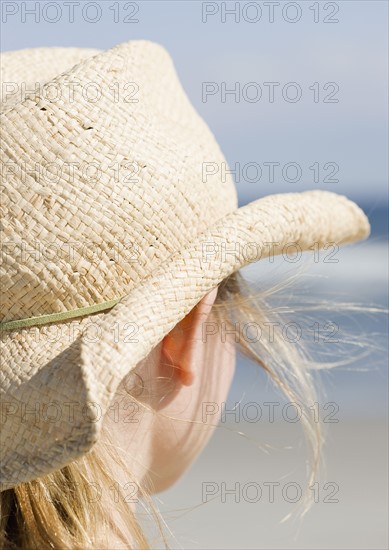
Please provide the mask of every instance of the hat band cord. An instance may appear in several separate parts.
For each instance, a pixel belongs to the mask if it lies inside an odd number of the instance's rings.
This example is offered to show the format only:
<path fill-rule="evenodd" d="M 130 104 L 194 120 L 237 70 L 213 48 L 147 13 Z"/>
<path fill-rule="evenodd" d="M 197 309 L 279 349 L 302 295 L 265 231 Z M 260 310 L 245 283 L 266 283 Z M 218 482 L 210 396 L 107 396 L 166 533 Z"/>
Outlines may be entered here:
<path fill-rule="evenodd" d="M 4 331 L 8 331 L 36 326 L 44 325 L 56 322 L 77 318 L 110 309 L 116 305 L 121 300 L 119 299 L 112 300 L 73 310 L 49 314 L 11 321 L 4 322 L 0 323 L 0 332 Z"/>

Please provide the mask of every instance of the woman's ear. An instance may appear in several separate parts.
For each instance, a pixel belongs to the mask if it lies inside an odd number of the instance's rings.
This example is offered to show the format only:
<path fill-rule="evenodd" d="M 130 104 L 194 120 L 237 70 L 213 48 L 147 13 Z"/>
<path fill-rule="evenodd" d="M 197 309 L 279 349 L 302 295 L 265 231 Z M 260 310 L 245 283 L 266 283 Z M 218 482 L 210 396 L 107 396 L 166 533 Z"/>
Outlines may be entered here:
<path fill-rule="evenodd" d="M 181 384 L 189 386 L 193 383 L 195 376 L 195 350 L 203 340 L 203 323 L 206 322 L 217 295 L 218 286 L 210 292 L 192 309 L 190 313 L 179 322 L 163 339 L 161 352 L 165 360 L 174 368 L 173 371 L 178 377 Z"/>

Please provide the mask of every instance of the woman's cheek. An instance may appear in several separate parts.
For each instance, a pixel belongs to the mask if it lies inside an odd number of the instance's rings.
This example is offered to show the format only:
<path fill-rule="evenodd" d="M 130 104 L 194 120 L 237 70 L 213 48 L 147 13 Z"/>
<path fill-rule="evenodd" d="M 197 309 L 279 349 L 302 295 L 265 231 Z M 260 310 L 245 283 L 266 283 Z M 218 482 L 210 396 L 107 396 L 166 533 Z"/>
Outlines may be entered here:
<path fill-rule="evenodd" d="M 213 347 L 211 356 L 205 363 L 203 369 L 203 375 L 201 392 L 203 401 L 207 400 L 215 403 L 221 410 L 221 405 L 226 401 L 235 372 L 236 356 L 236 346 L 231 334 L 228 339 L 223 341 L 221 338 L 215 335 L 212 342 Z"/>
<path fill-rule="evenodd" d="M 154 459 L 152 464 L 153 478 L 156 492 L 165 490 L 180 478 L 205 447 L 217 426 L 234 376 L 236 355 L 234 345 L 225 343 L 215 344 L 214 353 L 208 364 L 199 362 L 201 369 L 193 385 L 183 387 L 173 402 L 155 418 L 153 441 Z"/>

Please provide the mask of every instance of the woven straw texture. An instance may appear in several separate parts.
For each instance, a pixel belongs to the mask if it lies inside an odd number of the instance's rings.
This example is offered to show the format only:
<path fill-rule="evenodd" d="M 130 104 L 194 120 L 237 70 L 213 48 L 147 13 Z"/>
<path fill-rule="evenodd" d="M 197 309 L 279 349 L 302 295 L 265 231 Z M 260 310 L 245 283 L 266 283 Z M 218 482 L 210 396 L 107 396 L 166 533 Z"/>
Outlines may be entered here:
<path fill-rule="evenodd" d="M 258 247 L 266 258 L 267 243 L 275 243 L 274 253 L 280 253 L 286 243 L 296 242 L 303 251 L 332 242 L 345 243 L 368 237 L 369 225 L 365 215 L 354 203 L 333 193 L 317 191 L 269 196 L 237 210 L 237 193 L 231 177 L 221 178 L 220 171 L 204 179 L 204 162 L 220 167 L 225 160 L 209 128 L 190 105 L 169 56 L 161 46 L 145 41 L 133 41 L 105 51 L 64 48 L 25 50 L 2 55 L 2 81 L 9 83 L 8 95 L 2 97 L 2 207 L 0 284 L 2 288 L 0 322 L 71 310 L 118 298 L 122 301 L 108 312 L 50 325 L 2 333 L 0 395 L 4 412 L 1 422 L 0 481 L 3 490 L 61 467 L 88 451 L 99 437 L 103 417 L 95 421 L 96 406 L 104 415 L 122 378 L 211 290 L 230 274 L 258 257 Z M 38 94 L 27 98 L 20 92 L 23 82 L 29 91 L 38 82 Z M 55 404 L 55 422 L 44 413 Z M 254 242 L 257 253 L 250 255 L 248 251 Z M 224 247 L 234 253 L 220 254 Z M 205 249 L 218 252 L 205 255 Z"/>

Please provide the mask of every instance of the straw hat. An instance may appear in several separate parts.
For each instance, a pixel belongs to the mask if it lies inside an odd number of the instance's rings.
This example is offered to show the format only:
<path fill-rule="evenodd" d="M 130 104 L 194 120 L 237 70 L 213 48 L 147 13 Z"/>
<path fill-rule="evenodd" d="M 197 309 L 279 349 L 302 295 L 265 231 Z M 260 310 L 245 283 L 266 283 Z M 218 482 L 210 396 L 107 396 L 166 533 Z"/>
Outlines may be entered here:
<path fill-rule="evenodd" d="M 132 41 L 106 51 L 72 48 L 42 48 L 4 53 L 2 57 L 2 222 L 1 231 L 2 253 L 0 272 L 2 291 L 0 318 L 2 364 L 0 386 L 2 409 L 0 447 L 0 483 L 3 490 L 58 469 L 88 451 L 98 439 L 104 413 L 108 408 L 119 383 L 207 293 L 240 267 L 272 253 L 279 254 L 287 243 L 294 242 L 302 251 L 331 242 L 344 243 L 366 238 L 370 227 L 363 213 L 354 203 L 333 193 L 318 191 L 267 196 L 238 209 L 236 192 L 232 178 L 220 178 L 220 168 L 225 160 L 210 130 L 192 107 L 179 82 L 170 57 L 161 46 L 145 41 Z"/>

